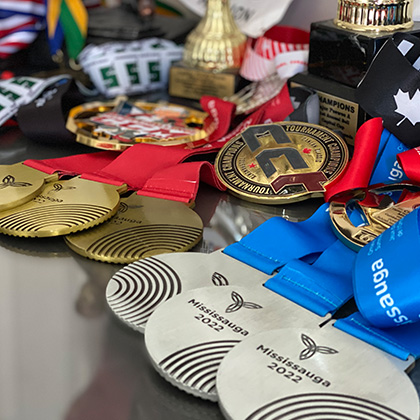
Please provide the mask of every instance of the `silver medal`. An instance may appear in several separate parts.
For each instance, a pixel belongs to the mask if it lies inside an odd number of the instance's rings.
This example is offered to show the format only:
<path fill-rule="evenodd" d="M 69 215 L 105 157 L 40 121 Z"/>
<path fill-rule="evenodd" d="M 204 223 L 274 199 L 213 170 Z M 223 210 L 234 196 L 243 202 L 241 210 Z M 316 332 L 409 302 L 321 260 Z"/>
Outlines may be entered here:
<path fill-rule="evenodd" d="M 130 264 L 120 270 L 110 279 L 106 291 L 106 298 L 109 306 L 119 319 L 129 326 L 143 333 L 148 318 L 159 305 L 177 294 L 196 288 L 210 286 L 223 286 L 235 284 L 247 285 L 264 283 L 270 276 L 243 263 L 225 254 L 221 251 L 217 251 L 210 254 L 194 253 L 189 252 L 166 254 L 146 258 Z"/>
<path fill-rule="evenodd" d="M 222 361 L 217 377 L 217 386 L 219 397 L 219 403 L 226 417 L 231 420 L 271 420 L 275 419 L 294 420 L 324 420 L 328 419 L 341 420 L 419 420 L 419 400 L 415 387 L 404 371 L 414 360 L 402 361 L 335 328 L 328 324 L 323 328 L 284 328 L 260 333 L 249 337 L 236 346 Z"/>
<path fill-rule="evenodd" d="M 282 325 L 292 325 L 301 326 L 310 324 L 315 325 L 320 322 L 321 318 L 264 287 L 261 283 L 251 288 L 239 286 L 207 287 L 184 292 L 161 305 L 151 316 L 146 326 L 145 335 L 146 348 L 156 369 L 171 383 L 181 389 L 196 396 L 215 401 L 217 397 L 215 382 L 218 368 L 225 355 L 243 339 L 264 330 L 278 327 Z"/>

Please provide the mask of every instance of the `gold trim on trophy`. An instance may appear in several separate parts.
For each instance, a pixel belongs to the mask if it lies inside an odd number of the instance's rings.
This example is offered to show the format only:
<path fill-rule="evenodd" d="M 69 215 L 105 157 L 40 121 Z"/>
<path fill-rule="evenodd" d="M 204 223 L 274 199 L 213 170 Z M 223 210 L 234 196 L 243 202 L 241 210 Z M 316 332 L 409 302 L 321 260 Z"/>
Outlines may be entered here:
<path fill-rule="evenodd" d="M 205 15 L 194 30 L 187 36 L 184 48 L 183 63 L 190 67 L 196 67 L 214 71 L 221 71 L 229 69 L 239 69 L 241 65 L 246 45 L 246 36 L 241 33 L 234 20 L 230 10 L 229 0 L 208 0 Z"/>
<path fill-rule="evenodd" d="M 338 5 L 337 16 L 334 22 L 338 26 L 357 31 L 395 31 L 409 28 L 413 26 L 413 0 L 338 0 Z"/>
<path fill-rule="evenodd" d="M 183 60 L 173 64 L 170 70 L 169 87 L 169 95 L 191 99 L 200 99 L 204 94 L 222 98 L 234 94 L 239 80 L 239 69 L 242 63 L 246 45 L 246 37 L 237 26 L 230 11 L 229 0 L 208 0 L 205 15 L 194 30 L 188 35 L 184 47 Z"/>

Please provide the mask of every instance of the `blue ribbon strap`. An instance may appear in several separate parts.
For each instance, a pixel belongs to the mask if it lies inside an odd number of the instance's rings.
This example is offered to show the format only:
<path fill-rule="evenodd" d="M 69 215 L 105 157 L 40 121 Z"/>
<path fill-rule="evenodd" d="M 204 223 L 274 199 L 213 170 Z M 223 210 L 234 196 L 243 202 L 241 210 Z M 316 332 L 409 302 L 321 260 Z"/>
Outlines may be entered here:
<path fill-rule="evenodd" d="M 397 160 L 396 155 L 409 149 L 405 145 L 392 134 L 388 130 L 384 129 L 381 138 L 373 173 L 370 180 L 369 184 L 372 185 L 379 183 L 383 183 L 387 184 L 398 183 L 402 181 L 407 181 L 408 179 Z"/>
<path fill-rule="evenodd" d="M 389 328 L 412 322 L 420 321 L 420 305 L 418 256 L 420 247 L 419 222 L 420 210 L 415 210 L 396 223 L 359 251 L 356 259 L 353 276 L 354 293 L 357 305 L 362 315 L 373 325 L 380 328 Z"/>
<path fill-rule="evenodd" d="M 336 240 L 335 236 L 330 227 L 330 219 L 328 209 L 328 204 L 323 204 L 310 218 L 302 222 L 290 222 L 281 217 L 273 217 L 236 243 L 225 248 L 224 253 L 253 267 L 267 274 L 272 274 L 292 259 L 298 259 L 315 253 L 319 253 L 323 251 Z"/>
<path fill-rule="evenodd" d="M 335 322 L 334 326 L 339 329 L 364 341 L 400 359 L 405 360 L 411 355 L 418 359 L 420 356 L 420 323 L 410 324 L 392 328 L 380 329 L 372 325 L 359 313 L 355 313 L 345 319 L 341 319 Z"/>
<path fill-rule="evenodd" d="M 279 273 L 267 281 L 264 285 L 269 289 L 280 295 L 321 316 L 334 312 L 353 296 L 352 277 L 352 269 L 356 253 L 346 246 L 340 241 L 336 240 L 327 250 L 323 252 L 314 264 L 310 265 L 300 260 L 296 259 L 291 261 L 281 269 Z"/>

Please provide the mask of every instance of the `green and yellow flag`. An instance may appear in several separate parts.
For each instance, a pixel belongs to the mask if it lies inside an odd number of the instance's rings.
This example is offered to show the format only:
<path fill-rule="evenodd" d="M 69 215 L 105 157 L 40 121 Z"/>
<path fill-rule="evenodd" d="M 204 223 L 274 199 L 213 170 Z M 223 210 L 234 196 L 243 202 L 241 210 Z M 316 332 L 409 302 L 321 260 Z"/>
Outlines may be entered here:
<path fill-rule="evenodd" d="M 84 46 L 87 34 L 88 20 L 88 14 L 82 0 L 46 0 L 47 8 L 47 30 L 51 53 L 52 55 L 56 55 L 61 48 L 64 40 L 66 45 L 68 55 L 72 59 L 76 59 L 78 55 Z"/>

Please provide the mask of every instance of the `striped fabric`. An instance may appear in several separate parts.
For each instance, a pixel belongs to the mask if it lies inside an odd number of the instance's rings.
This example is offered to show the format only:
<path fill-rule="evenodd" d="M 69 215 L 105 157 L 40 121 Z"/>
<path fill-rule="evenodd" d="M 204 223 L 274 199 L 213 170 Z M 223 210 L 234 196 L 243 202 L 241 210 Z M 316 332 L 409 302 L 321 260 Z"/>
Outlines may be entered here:
<path fill-rule="evenodd" d="M 261 81 L 270 76 L 277 73 L 281 79 L 289 78 L 295 74 L 304 70 L 307 66 L 307 61 L 309 46 L 309 34 L 296 28 L 276 26 L 267 31 L 263 36 L 256 39 L 249 38 L 247 44 L 244 59 L 240 71 L 241 76 L 250 81 Z"/>
<path fill-rule="evenodd" d="M 47 27 L 51 53 L 55 55 L 61 47 L 64 39 L 65 39 L 68 54 L 70 58 L 75 59 L 84 46 L 87 33 L 88 17 L 86 8 L 81 0 L 46 0 L 47 6 Z"/>
<path fill-rule="evenodd" d="M 261 56 L 268 59 L 272 59 L 279 54 L 287 52 L 303 50 L 310 48 L 308 44 L 304 44 L 280 42 L 265 37 L 261 37 L 256 40 L 254 48 L 256 53 Z"/>
<path fill-rule="evenodd" d="M 0 58 L 4 59 L 31 44 L 35 39 L 44 26 L 44 19 L 46 8 L 43 0 L 0 0 Z"/>

